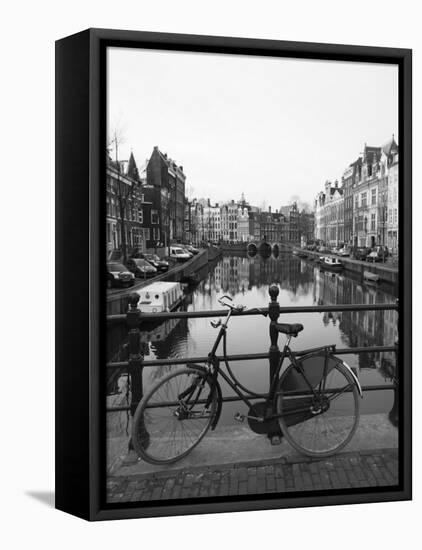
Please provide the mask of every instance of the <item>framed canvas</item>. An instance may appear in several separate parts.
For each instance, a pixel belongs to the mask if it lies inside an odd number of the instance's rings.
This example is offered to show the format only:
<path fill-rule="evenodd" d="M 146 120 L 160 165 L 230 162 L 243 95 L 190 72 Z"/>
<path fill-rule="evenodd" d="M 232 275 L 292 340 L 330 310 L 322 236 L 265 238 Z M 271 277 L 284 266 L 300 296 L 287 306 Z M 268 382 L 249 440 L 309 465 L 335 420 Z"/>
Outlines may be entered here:
<path fill-rule="evenodd" d="M 411 50 L 386 48 L 96 29 L 90 29 L 56 42 L 56 507 L 88 520 L 100 520 L 411 499 Z"/>

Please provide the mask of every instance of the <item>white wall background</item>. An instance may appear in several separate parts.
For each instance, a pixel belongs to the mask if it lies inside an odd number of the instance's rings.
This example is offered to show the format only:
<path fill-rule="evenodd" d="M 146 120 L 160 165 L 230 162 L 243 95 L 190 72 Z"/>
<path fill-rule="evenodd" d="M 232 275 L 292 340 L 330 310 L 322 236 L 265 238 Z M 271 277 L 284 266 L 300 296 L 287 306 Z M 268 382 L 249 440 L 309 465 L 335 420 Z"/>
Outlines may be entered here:
<path fill-rule="evenodd" d="M 54 217 L 54 40 L 89 27 L 97 27 L 371 45 L 414 48 L 414 204 L 421 204 L 421 171 L 418 159 L 421 149 L 420 121 L 422 88 L 420 64 L 422 45 L 418 2 L 410 0 L 299 1 L 188 1 L 100 0 L 63 2 L 39 0 L 9 3 L 2 5 L 0 110 L 1 192 L 0 238 L 2 246 L 1 291 L 1 366 L 2 370 L 0 452 L 2 466 L 0 472 L 1 539 L 3 548 L 86 548 L 92 545 L 103 549 L 126 547 L 183 548 L 196 542 L 206 549 L 233 545 L 256 549 L 264 545 L 276 548 L 288 547 L 339 548 L 343 549 L 416 547 L 420 539 L 421 503 L 421 412 L 419 393 L 415 391 L 414 431 L 415 501 L 411 502 L 186 517 L 89 524 L 56 511 L 29 494 L 34 493 L 48 494 L 54 487 L 54 394 L 53 362 L 54 352 Z M 417 283 L 421 260 L 415 257 L 415 310 L 417 318 L 420 294 Z M 414 386 L 422 385 L 420 360 L 415 352 Z M 414 226 L 415 254 L 419 252 L 420 229 L 416 219 Z M 415 318 L 415 341 L 422 324 Z"/>

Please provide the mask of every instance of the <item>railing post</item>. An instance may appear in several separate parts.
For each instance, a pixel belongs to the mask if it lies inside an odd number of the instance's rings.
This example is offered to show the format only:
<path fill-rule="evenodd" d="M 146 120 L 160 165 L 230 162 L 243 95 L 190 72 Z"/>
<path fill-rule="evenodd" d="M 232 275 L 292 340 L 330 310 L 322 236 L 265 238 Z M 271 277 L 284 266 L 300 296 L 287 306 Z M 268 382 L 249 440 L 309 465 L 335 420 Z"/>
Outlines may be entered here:
<path fill-rule="evenodd" d="M 280 307 L 277 298 L 279 294 L 279 289 L 277 285 L 274 284 L 269 287 L 269 292 L 271 299 L 268 310 L 269 316 L 271 320 L 269 331 L 271 344 L 269 351 L 270 375 L 270 380 L 272 380 L 273 376 L 277 369 L 280 357 L 280 351 L 278 345 L 278 338 L 279 334 L 275 327 L 280 314 Z"/>
<path fill-rule="evenodd" d="M 270 338 L 269 360 L 270 372 L 270 384 L 278 367 L 281 354 L 278 345 L 278 339 L 279 333 L 275 327 L 280 314 L 280 307 L 277 298 L 279 294 L 279 289 L 276 284 L 272 284 L 269 288 L 269 292 L 271 300 L 268 310 L 270 319 L 271 319 L 269 330 Z M 277 431 L 269 431 L 267 435 L 273 445 L 281 444 L 281 432 L 279 428 Z"/>
<path fill-rule="evenodd" d="M 142 353 L 140 329 L 141 316 L 141 312 L 138 308 L 138 304 L 140 297 L 138 293 L 132 293 L 129 298 L 129 307 L 126 318 L 128 329 L 129 327 L 128 341 L 129 347 L 128 370 L 131 382 L 131 398 L 130 413 L 133 418 L 137 406 L 143 395 L 143 362 L 144 358 Z M 132 443 L 130 439 L 129 444 L 129 450 L 133 449 Z"/>

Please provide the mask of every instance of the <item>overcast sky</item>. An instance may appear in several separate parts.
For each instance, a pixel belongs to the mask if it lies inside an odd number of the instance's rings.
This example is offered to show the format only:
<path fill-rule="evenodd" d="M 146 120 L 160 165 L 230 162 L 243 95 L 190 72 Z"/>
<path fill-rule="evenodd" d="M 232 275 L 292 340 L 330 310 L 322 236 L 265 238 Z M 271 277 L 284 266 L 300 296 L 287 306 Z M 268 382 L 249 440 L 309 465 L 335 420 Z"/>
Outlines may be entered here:
<path fill-rule="evenodd" d="M 239 199 L 242 192 L 252 205 L 277 207 L 289 203 L 294 196 L 310 204 L 327 179 L 340 179 L 345 168 L 359 156 L 365 143 L 376 146 L 382 145 L 394 134 L 398 142 L 398 66 L 389 65 L 298 60 L 294 59 L 169 52 L 111 47 L 108 52 L 108 132 L 117 127 L 124 140 L 119 149 L 119 158 L 127 159 L 132 149 L 139 167 L 150 156 L 155 145 L 184 167 L 187 191 L 191 197 L 210 197 L 212 201 Z"/>

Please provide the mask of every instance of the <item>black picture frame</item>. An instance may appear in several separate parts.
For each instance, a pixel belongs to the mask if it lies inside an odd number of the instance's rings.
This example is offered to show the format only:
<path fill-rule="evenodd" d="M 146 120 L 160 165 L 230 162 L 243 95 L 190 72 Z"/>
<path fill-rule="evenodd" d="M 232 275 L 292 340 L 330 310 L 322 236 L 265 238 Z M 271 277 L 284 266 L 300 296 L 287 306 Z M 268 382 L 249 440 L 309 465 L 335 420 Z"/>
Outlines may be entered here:
<path fill-rule="evenodd" d="M 56 508 L 88 520 L 100 520 L 328 505 L 405 500 L 412 498 L 411 340 L 412 290 L 411 270 L 412 86 L 412 51 L 405 49 L 313 43 L 99 29 L 89 29 L 56 42 Z M 106 504 L 104 496 L 105 479 L 104 456 L 105 423 L 103 411 L 102 388 L 105 361 L 102 343 L 105 329 L 104 291 L 105 287 L 104 273 L 105 253 L 103 245 L 105 201 L 101 184 L 106 174 L 102 151 L 105 145 L 105 51 L 110 46 L 229 54 L 397 64 L 399 69 L 399 109 L 400 155 L 399 177 L 401 181 L 399 207 L 400 286 L 399 291 L 399 361 L 401 378 L 399 392 L 401 407 L 399 437 L 400 484 L 397 488 L 300 493 L 288 496 L 198 499 L 156 503 Z"/>

